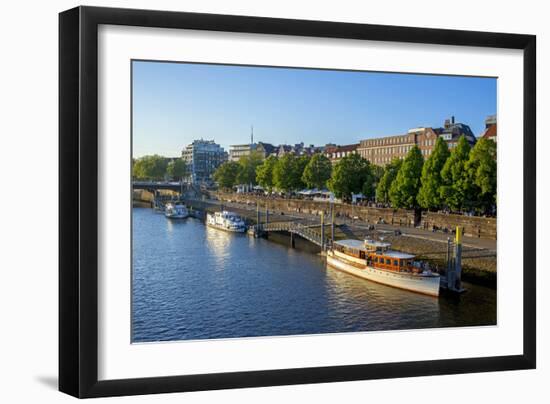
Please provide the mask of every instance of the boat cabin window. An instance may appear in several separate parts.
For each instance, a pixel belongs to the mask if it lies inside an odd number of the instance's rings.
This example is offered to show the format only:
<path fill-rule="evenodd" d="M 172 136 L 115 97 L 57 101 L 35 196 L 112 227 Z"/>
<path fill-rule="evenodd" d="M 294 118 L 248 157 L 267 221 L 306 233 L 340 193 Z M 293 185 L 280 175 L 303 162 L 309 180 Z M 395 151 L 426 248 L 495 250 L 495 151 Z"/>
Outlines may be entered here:
<path fill-rule="evenodd" d="M 394 266 L 398 266 L 399 263 L 398 260 L 394 260 L 393 264 Z"/>
<path fill-rule="evenodd" d="M 384 262 L 388 265 L 392 264 L 391 263 L 391 260 L 390 259 L 386 259 L 386 262 Z"/>

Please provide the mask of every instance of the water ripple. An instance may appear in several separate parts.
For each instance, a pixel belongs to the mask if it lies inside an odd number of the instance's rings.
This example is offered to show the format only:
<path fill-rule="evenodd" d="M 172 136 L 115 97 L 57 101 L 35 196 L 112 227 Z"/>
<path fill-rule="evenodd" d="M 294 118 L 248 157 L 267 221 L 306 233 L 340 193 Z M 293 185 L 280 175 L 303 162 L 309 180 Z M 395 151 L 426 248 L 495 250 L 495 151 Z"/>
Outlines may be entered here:
<path fill-rule="evenodd" d="M 496 324 L 496 295 L 493 290 L 469 285 L 470 291 L 458 302 L 442 298 L 438 299 L 392 288 L 363 280 L 326 267 L 320 256 L 306 252 L 295 250 L 261 239 L 227 233 L 206 227 L 198 220 L 170 221 L 148 209 L 135 208 L 133 212 L 132 339 L 136 342 L 265 336 L 404 329 L 451 326 Z"/>

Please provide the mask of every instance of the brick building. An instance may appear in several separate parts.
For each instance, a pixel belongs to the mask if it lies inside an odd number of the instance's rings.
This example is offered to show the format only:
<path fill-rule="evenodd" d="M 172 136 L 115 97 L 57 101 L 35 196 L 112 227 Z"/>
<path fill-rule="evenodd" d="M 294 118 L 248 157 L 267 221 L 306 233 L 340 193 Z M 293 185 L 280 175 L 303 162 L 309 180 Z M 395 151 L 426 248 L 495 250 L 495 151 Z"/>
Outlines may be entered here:
<path fill-rule="evenodd" d="M 432 151 L 438 136 L 436 132 L 431 128 L 415 128 L 410 130 L 405 134 L 371 139 L 361 140 L 358 150 L 359 155 L 374 164 L 383 166 L 389 163 L 395 158 L 403 159 L 415 144 L 420 148 L 422 155 L 426 158 L 430 155 Z"/>
<path fill-rule="evenodd" d="M 446 120 L 444 126 L 440 128 L 422 127 L 410 129 L 405 134 L 362 140 L 359 145 L 357 151 L 361 156 L 374 164 L 383 166 L 389 163 L 396 158 L 403 159 L 414 145 L 418 146 L 424 158 L 430 157 L 438 137 L 442 137 L 447 143 L 451 150 L 455 146 L 459 139 L 463 134 L 471 145 L 475 144 L 476 139 L 469 126 L 462 123 L 455 123 L 454 117 Z"/>

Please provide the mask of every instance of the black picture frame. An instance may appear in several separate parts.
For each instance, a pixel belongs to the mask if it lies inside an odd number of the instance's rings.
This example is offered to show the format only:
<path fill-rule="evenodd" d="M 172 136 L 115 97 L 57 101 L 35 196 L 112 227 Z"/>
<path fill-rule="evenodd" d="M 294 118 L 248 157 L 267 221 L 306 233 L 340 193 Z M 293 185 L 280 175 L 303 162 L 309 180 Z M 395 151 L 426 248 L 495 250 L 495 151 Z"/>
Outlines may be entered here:
<path fill-rule="evenodd" d="M 59 14 L 59 276 L 59 390 L 79 398 L 298 384 L 510 370 L 535 368 L 536 364 L 536 61 L 536 36 L 528 35 L 403 27 L 286 19 L 142 10 L 87 7 L 78 7 Z M 98 136 L 98 28 L 100 24 L 235 32 L 414 43 L 518 49 L 524 54 L 523 125 L 523 202 L 524 233 L 523 238 L 523 355 L 506 356 L 290 369 L 98 381 Z"/>

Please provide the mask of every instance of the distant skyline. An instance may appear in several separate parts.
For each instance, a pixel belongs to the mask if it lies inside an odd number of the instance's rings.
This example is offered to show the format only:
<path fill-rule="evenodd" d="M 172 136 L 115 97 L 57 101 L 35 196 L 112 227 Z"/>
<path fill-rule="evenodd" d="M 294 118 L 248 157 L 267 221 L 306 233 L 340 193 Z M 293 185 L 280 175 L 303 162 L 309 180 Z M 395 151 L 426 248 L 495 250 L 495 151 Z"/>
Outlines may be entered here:
<path fill-rule="evenodd" d="M 445 119 L 455 115 L 456 121 L 468 124 L 477 137 L 482 133 L 486 116 L 497 113 L 497 79 L 472 77 L 282 68 L 133 61 L 133 156 L 138 157 L 150 154 L 158 154 L 170 157 L 181 156 L 181 150 L 195 139 L 215 140 L 229 152 L 229 145 L 250 143 L 251 124 L 254 126 L 254 142 L 261 141 L 276 145 L 284 143 L 323 146 L 328 143 L 345 144 L 357 143 L 363 139 L 401 134 L 414 127 L 442 127 Z"/>

